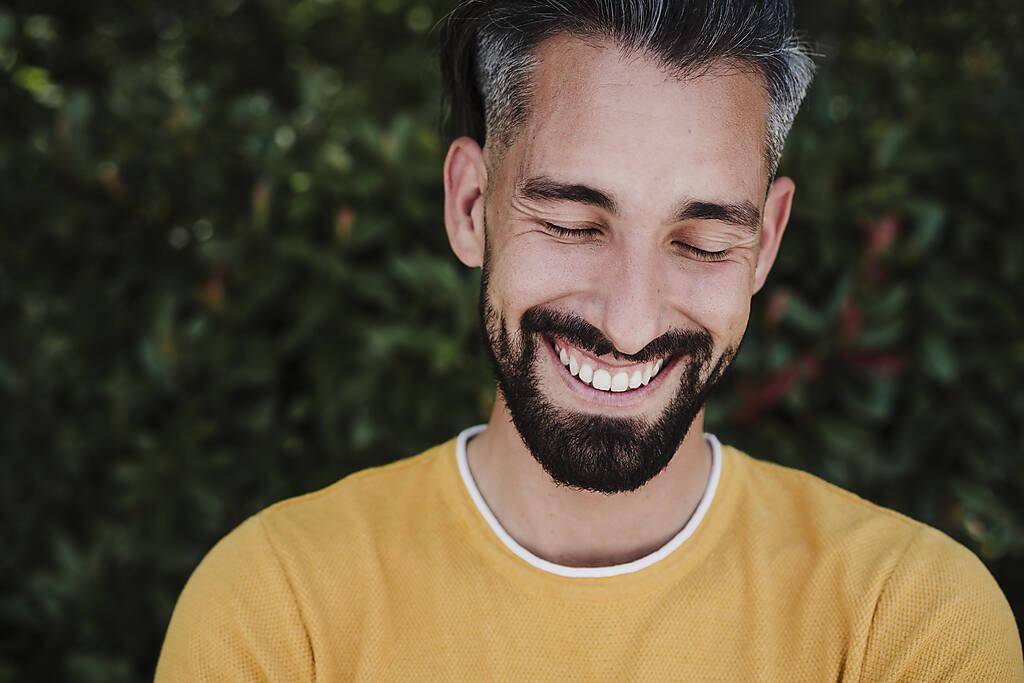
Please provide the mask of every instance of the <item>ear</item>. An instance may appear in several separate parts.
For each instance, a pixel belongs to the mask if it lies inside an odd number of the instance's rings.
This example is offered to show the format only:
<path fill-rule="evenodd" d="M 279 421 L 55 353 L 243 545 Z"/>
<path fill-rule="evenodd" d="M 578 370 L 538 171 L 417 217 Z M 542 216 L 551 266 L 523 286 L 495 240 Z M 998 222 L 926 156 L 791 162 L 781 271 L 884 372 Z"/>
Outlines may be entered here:
<path fill-rule="evenodd" d="M 789 219 L 796 184 L 788 176 L 775 179 L 768 191 L 763 214 L 759 253 L 755 270 L 753 293 L 757 292 L 762 288 L 775 261 L 782 238 Z"/>
<path fill-rule="evenodd" d="M 466 136 L 458 138 L 451 143 L 444 165 L 445 213 L 445 227 L 452 250 L 462 263 L 470 267 L 480 267 L 483 261 L 484 251 L 484 200 L 487 184 L 487 173 L 482 150 L 475 140 Z"/>

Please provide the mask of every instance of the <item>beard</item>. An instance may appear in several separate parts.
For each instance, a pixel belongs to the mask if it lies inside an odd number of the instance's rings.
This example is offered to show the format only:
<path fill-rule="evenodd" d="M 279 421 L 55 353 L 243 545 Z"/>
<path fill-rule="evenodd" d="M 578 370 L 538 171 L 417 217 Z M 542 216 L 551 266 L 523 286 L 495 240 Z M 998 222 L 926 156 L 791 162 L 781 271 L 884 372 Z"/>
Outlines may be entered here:
<path fill-rule="evenodd" d="M 633 355 L 620 354 L 604 334 L 575 314 L 534 306 L 523 313 L 517 340 L 509 334 L 504 317 L 495 310 L 489 297 L 488 250 L 485 246 L 480 295 L 480 323 L 494 374 L 517 431 L 530 453 L 556 483 L 580 490 L 607 493 L 631 491 L 640 488 L 668 465 L 707 398 L 735 356 L 737 347 L 729 347 L 712 364 L 713 340 L 708 330 L 670 330 Z M 652 421 L 639 417 L 610 416 L 576 411 L 553 404 L 540 390 L 539 370 L 546 352 L 539 346 L 555 336 L 597 356 L 609 354 L 641 364 L 663 358 L 675 359 L 682 370 L 676 391 L 666 408 Z"/>

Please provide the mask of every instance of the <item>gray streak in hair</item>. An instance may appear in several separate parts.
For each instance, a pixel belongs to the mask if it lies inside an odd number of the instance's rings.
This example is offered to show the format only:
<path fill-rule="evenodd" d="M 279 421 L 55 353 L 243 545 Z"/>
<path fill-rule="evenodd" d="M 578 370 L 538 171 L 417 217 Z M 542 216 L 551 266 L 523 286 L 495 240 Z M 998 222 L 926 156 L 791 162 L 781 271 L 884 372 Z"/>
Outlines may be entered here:
<path fill-rule="evenodd" d="M 769 103 L 765 160 L 770 179 L 775 175 L 786 137 L 813 77 L 814 65 L 808 50 L 795 33 L 792 0 L 464 0 L 446 17 L 441 38 L 441 63 L 453 135 L 470 135 L 482 145 L 487 141 L 499 149 L 510 145 L 529 113 L 532 94 L 532 74 L 536 65 L 535 50 L 543 40 L 558 35 L 610 42 L 628 56 L 649 55 L 657 59 L 671 75 L 681 80 L 700 76 L 716 65 L 735 64 L 761 75 Z"/>

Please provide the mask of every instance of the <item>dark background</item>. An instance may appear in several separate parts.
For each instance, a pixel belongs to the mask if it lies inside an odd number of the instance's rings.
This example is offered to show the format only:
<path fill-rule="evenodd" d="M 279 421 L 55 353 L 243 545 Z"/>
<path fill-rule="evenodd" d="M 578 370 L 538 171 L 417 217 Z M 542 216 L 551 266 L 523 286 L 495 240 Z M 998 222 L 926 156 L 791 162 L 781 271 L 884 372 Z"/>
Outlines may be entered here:
<path fill-rule="evenodd" d="M 0 10 L 0 680 L 140 681 L 149 679 L 175 599 L 192 569 L 212 544 L 247 516 L 276 500 L 326 485 L 354 470 L 416 453 L 485 418 L 494 392 L 477 331 L 478 274 L 458 265 L 443 236 L 436 23 L 450 3 L 397 0 L 208 0 L 173 3 L 97 0 L 88 2 L 19 2 Z M 783 168 L 798 184 L 794 216 L 767 290 L 757 296 L 747 337 L 730 379 L 709 408 L 709 430 L 756 456 L 799 467 L 946 531 L 984 559 L 1022 619 L 1024 387 L 1024 245 L 1019 218 L 1024 182 L 1022 10 L 1016 2 L 833 1 L 800 3 L 800 25 L 819 45 L 821 70 L 787 145 Z"/>

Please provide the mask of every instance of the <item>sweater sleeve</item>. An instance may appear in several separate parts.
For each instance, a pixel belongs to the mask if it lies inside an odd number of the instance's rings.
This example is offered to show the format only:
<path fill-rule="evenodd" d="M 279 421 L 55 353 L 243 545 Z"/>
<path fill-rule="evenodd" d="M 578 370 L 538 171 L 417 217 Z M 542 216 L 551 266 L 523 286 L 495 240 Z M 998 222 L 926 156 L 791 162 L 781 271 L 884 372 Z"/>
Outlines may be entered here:
<path fill-rule="evenodd" d="M 195 570 L 184 587 L 173 612 L 157 664 L 155 679 L 157 683 L 225 681 L 314 681 L 314 658 L 299 606 L 261 518 L 257 514 L 247 520 L 216 544 Z"/>
<path fill-rule="evenodd" d="M 891 576 L 878 600 L 866 648 L 861 679 L 867 681 L 899 681 L 903 682 L 934 681 L 1024 681 L 1024 665 L 1019 634 L 1011 608 L 996 582 L 981 561 L 969 550 L 944 534 L 930 527 L 920 527 Z"/>

